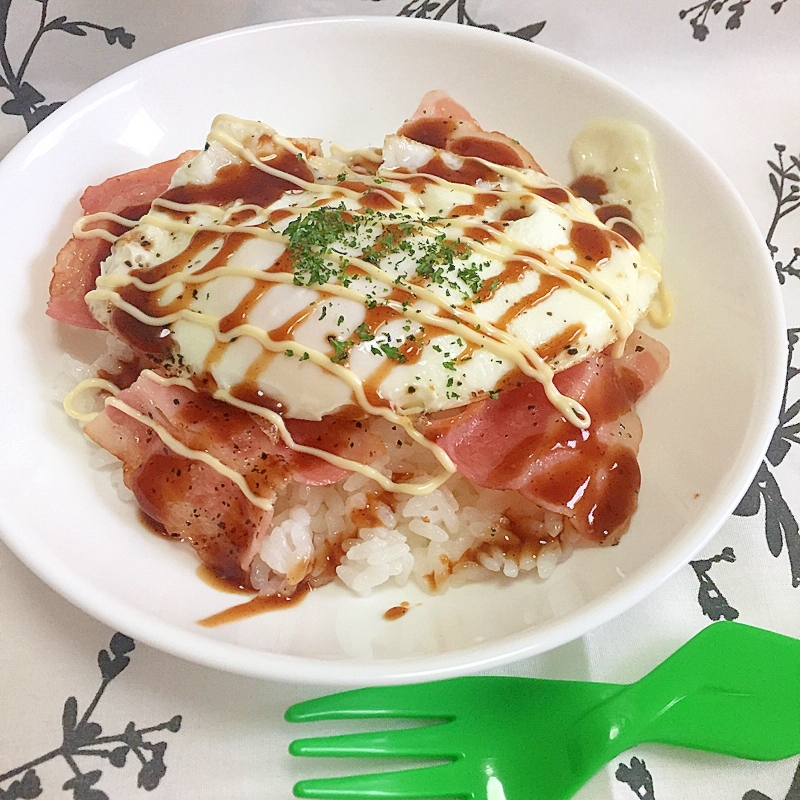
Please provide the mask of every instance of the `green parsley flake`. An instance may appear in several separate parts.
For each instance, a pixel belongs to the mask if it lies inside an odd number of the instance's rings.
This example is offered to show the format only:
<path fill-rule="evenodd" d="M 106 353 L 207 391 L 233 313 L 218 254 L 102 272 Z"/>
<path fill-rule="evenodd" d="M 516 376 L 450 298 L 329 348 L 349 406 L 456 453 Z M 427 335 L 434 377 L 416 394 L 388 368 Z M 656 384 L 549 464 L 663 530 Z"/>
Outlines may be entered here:
<path fill-rule="evenodd" d="M 355 332 L 361 341 L 370 341 L 374 339 L 374 335 L 371 331 L 366 323 L 362 323 L 356 328 Z"/>
<path fill-rule="evenodd" d="M 284 232 L 288 239 L 288 251 L 294 271 L 293 282 L 297 285 L 325 284 L 339 274 L 340 268 L 326 256 L 332 254 L 331 245 L 340 241 L 353 226 L 343 215 L 344 205 L 336 207 L 323 207 L 314 209 L 289 223 Z"/>
<path fill-rule="evenodd" d="M 334 355 L 330 358 L 333 363 L 340 363 L 346 360 L 350 349 L 355 345 L 351 340 L 342 341 L 333 336 L 329 336 L 328 341 L 331 345 L 334 351 Z"/>
<path fill-rule="evenodd" d="M 381 351 L 390 359 L 403 363 L 406 361 L 406 356 L 402 354 L 398 348 L 389 345 L 383 342 L 380 346 Z"/>

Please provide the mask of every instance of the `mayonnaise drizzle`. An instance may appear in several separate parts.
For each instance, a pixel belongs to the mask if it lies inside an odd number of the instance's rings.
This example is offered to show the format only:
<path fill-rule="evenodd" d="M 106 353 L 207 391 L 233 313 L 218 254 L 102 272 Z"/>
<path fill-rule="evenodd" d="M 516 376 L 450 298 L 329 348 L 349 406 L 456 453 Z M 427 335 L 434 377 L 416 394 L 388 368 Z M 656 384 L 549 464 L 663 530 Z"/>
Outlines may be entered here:
<path fill-rule="evenodd" d="M 161 425 L 156 423 L 146 415 L 133 408 L 116 397 L 112 396 L 106 399 L 105 404 L 118 410 L 154 431 L 165 445 L 175 453 L 188 459 L 201 461 L 235 484 L 252 504 L 266 511 L 271 511 L 273 507 L 272 499 L 259 496 L 252 492 L 243 476 L 206 451 L 190 449 L 172 435 Z"/>
<path fill-rule="evenodd" d="M 370 466 L 293 442 L 280 414 L 237 398 L 222 388 L 213 397 L 266 418 L 275 426 L 286 445 L 296 451 L 315 455 L 334 465 L 365 474 L 387 490 L 426 495 L 442 484 L 456 468 L 444 450 L 417 431 L 409 414 L 371 403 L 364 390 L 364 382 L 349 369 L 318 350 L 292 340 L 273 340 L 265 330 L 245 322 L 223 333 L 219 330 L 221 318 L 187 308 L 156 317 L 123 300 L 118 290 L 129 284 L 144 292 L 158 292 L 174 284 L 201 284 L 222 276 L 238 276 L 273 284 L 293 284 L 292 274 L 264 272 L 229 264 L 195 274 L 185 268 L 150 284 L 122 271 L 103 275 L 87 298 L 117 307 L 147 326 L 165 326 L 185 319 L 211 329 L 217 342 L 228 343 L 243 335 L 258 341 L 267 352 L 280 353 L 290 348 L 349 386 L 359 406 L 367 412 L 401 426 L 413 440 L 430 451 L 441 464 L 442 472 L 423 483 L 395 483 Z M 514 364 L 520 371 L 540 382 L 550 402 L 576 427 L 587 428 L 592 421 L 580 403 L 560 393 L 553 382 L 555 371 L 532 345 L 463 307 L 452 305 L 428 287 L 403 279 L 360 257 L 349 255 L 346 262 L 391 291 L 395 286 L 438 309 L 435 314 L 383 296 L 379 302 L 411 321 L 447 331 Z M 456 241 L 452 231 L 464 233 L 467 227 L 491 229 L 493 244 L 506 247 L 513 254 L 508 258 L 480 241 L 467 237 L 470 250 L 495 260 L 520 259 L 542 275 L 555 277 L 602 307 L 611 320 L 615 335 L 614 353 L 619 355 L 634 327 L 623 301 L 596 273 L 571 263 L 567 269 L 550 251 L 524 245 L 538 259 L 516 251 L 515 239 L 479 220 L 447 218 L 447 239 Z M 240 233 L 287 245 L 287 237 L 271 228 L 264 207 L 238 202 L 226 208 L 200 203 L 183 204 L 161 198 L 153 202 L 153 209 L 185 213 L 188 219 L 200 212 L 218 220 L 200 225 L 158 213 L 148 213 L 137 223 L 106 213 L 87 215 L 75 224 L 74 235 L 81 238 L 102 238 L 113 243 L 119 238 L 102 229 L 85 229 L 90 223 L 105 220 L 131 227 L 140 224 L 192 235 L 203 229 L 224 235 Z M 358 201 L 364 194 L 339 184 L 313 183 L 271 166 L 275 153 L 261 157 L 229 134 L 213 129 L 207 141 L 217 143 L 246 163 L 319 199 L 309 205 L 283 207 L 295 217 L 310 209 L 344 198 Z M 430 174 L 383 170 L 382 185 L 370 185 L 369 190 L 432 235 L 442 234 L 442 226 L 432 226 L 419 210 L 407 206 L 391 192 L 409 192 L 409 181 L 418 176 L 444 187 L 453 184 Z M 74 409 L 74 397 L 89 389 L 111 391 L 106 403 L 152 427 L 169 447 L 190 458 L 196 458 L 168 432 L 114 397 L 108 383 L 85 381 L 64 400 L 69 414 L 85 422 L 92 417 Z M 519 200 L 531 190 L 542 189 L 542 176 L 476 159 L 522 188 L 506 190 L 458 184 L 456 190 L 476 195 L 489 191 L 503 199 Z M 327 297 L 340 297 L 367 305 L 368 295 L 336 282 L 308 286 L 318 294 L 317 306 Z M 671 313 L 670 298 L 661 286 L 649 310 L 652 321 L 666 323 Z M 568 205 L 576 217 L 595 225 L 599 224 L 586 203 L 568 193 Z M 660 278 L 659 264 L 648 252 L 638 260 L 643 272 Z M 275 144 L 302 158 L 306 155 L 290 141 L 265 128 Z M 235 481 L 252 500 L 243 478 L 219 462 L 220 472 Z M 229 224 L 229 219 L 245 210 L 254 214 L 244 222 Z M 344 257 L 332 251 L 324 257 L 341 266 Z M 368 182 L 371 177 L 347 171 L 351 179 Z M 217 469 L 218 461 L 204 453 L 200 459 Z M 155 380 L 174 381 L 167 379 L 150 374 Z M 537 202 L 551 202 L 539 196 Z"/>
<path fill-rule="evenodd" d="M 401 417 L 393 418 L 384 413 L 386 409 L 376 408 L 376 414 L 403 425 L 404 429 L 413 440 L 429 449 L 444 467 L 441 472 L 420 483 L 398 483 L 385 476 L 375 468 L 354 460 L 345 458 L 321 449 L 297 443 L 292 437 L 281 415 L 266 408 L 240 400 L 224 390 L 218 390 L 213 393 L 214 398 L 262 417 L 274 425 L 286 446 L 295 451 L 315 456 L 337 467 L 355 472 L 373 480 L 386 490 L 413 495 L 426 495 L 438 488 L 456 471 L 456 467 L 443 449 L 426 439 L 412 426 L 405 425 Z M 195 450 L 184 445 L 167 431 L 165 427 L 147 415 L 140 412 L 118 398 L 119 388 L 110 381 L 99 378 L 90 378 L 82 381 L 65 396 L 63 406 L 69 417 L 88 424 L 99 415 L 100 411 L 83 412 L 77 406 L 77 399 L 87 392 L 98 391 L 108 393 L 103 405 L 113 407 L 151 429 L 175 453 L 189 459 L 202 461 L 219 473 L 233 481 L 253 504 L 268 511 L 273 507 L 271 501 L 254 494 L 240 474 L 206 451 Z M 146 369 L 142 374 L 163 386 L 178 385 L 196 392 L 196 387 L 186 378 L 168 378 Z"/>
<path fill-rule="evenodd" d="M 78 398 L 90 391 L 104 392 L 114 396 L 119 390 L 117 386 L 110 381 L 97 377 L 83 380 L 77 385 L 64 397 L 63 406 L 67 414 L 72 418 L 82 422 L 88 422 L 94 419 L 98 415 L 98 411 L 85 412 L 80 410 L 77 405 Z"/>
<path fill-rule="evenodd" d="M 421 483 L 396 483 L 374 468 L 356 461 L 335 455 L 319 449 L 299 444 L 293 440 L 282 417 L 278 414 L 260 406 L 242 401 L 223 390 L 217 390 L 213 396 L 223 401 L 265 418 L 274 424 L 285 444 L 293 450 L 319 457 L 335 466 L 356 472 L 375 481 L 385 490 L 414 495 L 427 495 L 439 487 L 456 471 L 456 467 L 444 451 L 436 445 L 429 447 L 432 443 L 425 439 L 412 427 L 403 424 L 403 428 L 416 442 L 425 446 L 439 459 L 445 468 L 438 474 Z"/>
<path fill-rule="evenodd" d="M 250 503 L 266 511 L 271 511 L 273 506 L 272 500 L 253 493 L 243 476 L 207 452 L 190 448 L 186 446 L 167 431 L 165 427 L 147 415 L 140 412 L 118 398 L 119 388 L 109 381 L 98 378 L 91 378 L 82 381 L 67 394 L 63 402 L 64 409 L 70 417 L 85 423 L 90 422 L 99 415 L 100 411 L 82 412 L 76 406 L 77 398 L 89 391 L 101 391 L 109 394 L 104 401 L 105 406 L 114 408 L 152 430 L 167 447 L 175 453 L 188 459 L 200 461 L 211 467 L 219 474 L 231 480 L 242 492 Z M 146 369 L 143 373 L 157 382 L 179 384 L 194 389 L 190 382 L 182 379 L 173 380 L 165 379 Z"/>
<path fill-rule="evenodd" d="M 73 236 L 80 239 L 101 238 L 112 244 L 116 242 L 119 237 L 108 231 L 102 228 L 95 228 L 87 230 L 86 226 L 93 223 L 103 221 L 110 221 L 131 229 L 140 223 L 110 212 L 97 212 L 92 214 L 82 216 L 77 220 L 73 226 Z"/>

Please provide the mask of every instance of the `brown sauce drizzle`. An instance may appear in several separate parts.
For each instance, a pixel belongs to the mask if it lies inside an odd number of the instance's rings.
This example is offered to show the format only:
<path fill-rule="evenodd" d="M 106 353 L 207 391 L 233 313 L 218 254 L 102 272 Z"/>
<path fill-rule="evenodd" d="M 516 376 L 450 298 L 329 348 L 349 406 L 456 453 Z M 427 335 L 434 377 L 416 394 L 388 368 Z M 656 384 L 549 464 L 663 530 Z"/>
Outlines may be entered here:
<path fill-rule="evenodd" d="M 502 213 L 501 219 L 504 221 L 512 221 L 530 216 L 526 209 L 522 208 L 510 208 Z"/>
<path fill-rule="evenodd" d="M 259 595 L 244 603 L 236 605 L 197 621 L 198 625 L 208 628 L 212 628 L 238 621 L 270 611 L 278 610 L 296 605 L 303 600 L 310 590 L 306 583 L 301 583 L 289 597 L 279 594 L 268 596 Z"/>
<path fill-rule="evenodd" d="M 448 139 L 459 126 L 457 121 L 451 118 L 433 118 L 421 117 L 414 120 L 409 120 L 399 129 L 398 134 L 423 144 L 440 149 L 446 149 Z"/>
<path fill-rule="evenodd" d="M 239 303 L 234 310 L 224 317 L 221 318 L 218 325 L 220 333 L 225 334 L 246 323 L 251 311 L 271 287 L 270 284 L 264 281 L 256 281 L 254 285 Z"/>
<path fill-rule="evenodd" d="M 527 310 L 542 302 L 552 295 L 555 291 L 568 285 L 563 279 L 547 274 L 541 274 L 539 284 L 535 292 L 529 293 L 515 303 L 502 314 L 495 324 L 506 331 L 510 322 Z"/>
<path fill-rule="evenodd" d="M 140 523 L 151 533 L 160 537 L 171 539 L 180 539 L 180 535 L 175 535 L 169 534 L 163 524 L 154 518 L 150 516 L 140 507 L 137 510 L 137 516 Z"/>
<path fill-rule="evenodd" d="M 547 187 L 534 190 L 535 194 L 555 204 L 563 204 L 569 202 L 569 196 L 566 190 L 560 187 Z"/>
<path fill-rule="evenodd" d="M 396 208 L 402 198 L 398 199 L 395 196 L 400 193 L 393 192 L 389 193 L 384 188 L 380 191 L 369 191 L 363 194 L 359 200 L 359 207 L 367 209 L 380 211 L 387 210 L 391 210 Z"/>
<path fill-rule="evenodd" d="M 410 609 L 410 603 L 407 601 L 403 601 L 399 605 L 391 607 L 383 614 L 383 618 L 389 621 L 394 621 L 404 616 Z"/>
<path fill-rule="evenodd" d="M 613 218 L 623 218 L 629 220 L 633 219 L 631 211 L 627 206 L 619 204 L 603 205 L 595 211 L 596 215 L 601 222 L 606 223 Z"/>
<path fill-rule="evenodd" d="M 474 196 L 473 204 L 464 204 L 455 206 L 448 215 L 449 217 L 470 216 L 481 216 L 487 208 L 493 207 L 499 203 L 501 199 L 500 196 L 494 193 L 481 193 Z"/>
<path fill-rule="evenodd" d="M 374 528 L 382 525 L 377 509 L 377 504 L 382 504 L 387 506 L 393 511 L 396 506 L 396 498 L 391 492 L 385 491 L 375 491 L 367 493 L 367 505 L 363 508 L 357 508 L 350 511 L 350 519 L 354 526 L 359 530 L 363 528 Z"/>
<path fill-rule="evenodd" d="M 365 182 L 361 181 L 346 180 L 338 183 L 338 186 L 360 194 L 366 193 L 370 187 Z M 336 193 L 336 196 L 345 196 L 341 193 Z"/>
<path fill-rule="evenodd" d="M 499 179 L 498 173 L 490 167 L 475 159 L 464 158 L 462 165 L 457 169 L 453 169 L 447 166 L 438 153 L 424 165 L 418 168 L 418 172 L 438 177 L 451 183 L 474 186 L 480 181 L 495 182 Z"/>
<path fill-rule="evenodd" d="M 536 348 L 537 353 L 544 359 L 549 361 L 560 355 L 578 340 L 586 330 L 582 324 L 574 324 L 569 326 L 543 344 Z"/>
<path fill-rule="evenodd" d="M 497 531 L 490 541 L 482 543 L 472 550 L 468 551 L 469 560 L 480 563 L 480 554 L 492 555 L 492 550 L 499 549 L 505 558 L 511 559 L 518 564 L 523 558 L 536 556 L 550 539 L 540 535 L 533 537 L 521 529 L 517 524 L 507 517 L 503 517 L 503 524 L 497 526 Z"/>
<path fill-rule="evenodd" d="M 347 161 L 352 171 L 358 174 L 371 175 L 375 175 L 382 159 L 381 150 L 378 148 L 373 151 L 375 155 L 376 160 L 371 159 L 368 154 L 360 153 L 350 153 Z"/>
<path fill-rule="evenodd" d="M 231 258 L 238 250 L 252 235 L 245 232 L 233 232 L 226 235 L 221 247 L 215 255 L 199 270 L 195 274 L 205 273 L 226 266 Z"/>
<path fill-rule="evenodd" d="M 486 280 L 481 288 L 474 297 L 473 302 L 478 303 L 486 302 L 493 298 L 496 293 L 502 288 L 507 285 L 518 281 L 523 277 L 525 273 L 533 268 L 529 263 L 520 259 L 513 259 L 505 262 L 503 271 L 499 274 Z"/>
<path fill-rule="evenodd" d="M 472 226 L 464 229 L 464 237 L 483 243 L 495 240 L 498 238 L 494 232 L 487 227 Z"/>
<path fill-rule="evenodd" d="M 372 406 L 379 407 L 390 407 L 390 402 L 381 395 L 379 389 L 384 380 L 390 375 L 394 368 L 396 362 L 386 356 L 382 362 L 362 384 L 362 389 L 367 400 Z"/>
<path fill-rule="evenodd" d="M 585 174 L 579 176 L 570 184 L 569 188 L 575 195 L 583 198 L 593 205 L 602 205 L 602 198 L 608 191 L 607 185 L 603 179 L 595 176 Z"/>
<path fill-rule="evenodd" d="M 413 293 L 399 287 L 394 287 L 388 296 L 389 300 L 399 303 L 411 303 L 416 299 Z"/>
<path fill-rule="evenodd" d="M 268 221 L 274 224 L 294 215 L 290 209 L 284 208 L 280 208 L 270 212 L 268 217 Z"/>
<path fill-rule="evenodd" d="M 573 221 L 570 233 L 570 244 L 575 252 L 578 263 L 582 266 L 590 268 L 598 266 L 610 258 L 611 254 L 611 248 L 608 231 L 589 223 Z"/>
<path fill-rule="evenodd" d="M 612 230 L 624 238 L 634 247 L 638 249 L 643 242 L 643 236 L 632 225 L 618 219 L 612 226 Z"/>
<path fill-rule="evenodd" d="M 263 347 L 246 371 L 242 383 L 246 386 L 257 386 L 261 374 L 267 369 L 269 365 L 279 354 Z"/>
<path fill-rule="evenodd" d="M 494 164 L 519 168 L 524 165 L 520 155 L 511 144 L 501 140 L 489 138 L 484 135 L 471 136 L 467 134 L 459 136 L 450 142 L 447 149 L 451 152 L 464 157 L 471 157 L 483 159 Z"/>
<path fill-rule="evenodd" d="M 402 174 L 405 170 L 401 168 L 395 171 L 399 174 L 395 175 L 395 180 L 399 180 L 409 185 L 410 191 L 416 194 L 421 194 L 424 192 L 427 185 L 434 182 L 431 178 L 424 175 L 416 174 L 408 175 L 408 177 Z"/>
<path fill-rule="evenodd" d="M 142 370 L 142 365 L 138 360 L 134 359 L 133 361 L 125 361 L 117 364 L 118 369 L 114 372 L 107 371 L 102 369 L 98 370 L 97 377 L 108 381 L 121 390 L 128 388 L 137 380 Z"/>
<path fill-rule="evenodd" d="M 214 230 L 199 230 L 193 235 L 189 245 L 174 257 L 151 267 L 138 268 L 132 271 L 131 275 L 144 283 L 153 284 L 172 274 L 180 272 L 190 265 L 194 259 L 209 247 L 213 246 L 217 241 L 221 239 L 221 235 Z"/>
<path fill-rule="evenodd" d="M 368 208 L 376 210 L 386 210 L 396 207 L 392 199 L 401 204 L 404 197 L 403 193 L 383 186 L 378 187 L 374 184 L 370 184 L 360 181 L 347 180 L 339 183 L 338 186 L 360 194 L 359 205 L 364 208 Z M 344 196 L 342 193 L 337 196 Z"/>
<path fill-rule="evenodd" d="M 287 248 L 265 272 L 277 274 L 280 273 L 289 274 L 293 273 L 294 269 L 291 254 Z"/>
<path fill-rule="evenodd" d="M 365 314 L 364 325 L 365 331 L 374 336 L 377 331 L 384 325 L 390 321 L 404 316 L 401 311 L 387 305 L 378 305 L 366 310 Z"/>
<path fill-rule="evenodd" d="M 252 208 L 246 208 L 234 213 L 227 218 L 226 223 L 227 225 L 234 226 L 241 225 L 248 221 L 253 219 L 257 214 L 256 210 Z"/>
<path fill-rule="evenodd" d="M 214 181 L 208 184 L 199 184 L 191 183 L 169 189 L 163 196 L 166 200 L 187 205 L 199 203 L 221 206 L 240 200 L 244 203 L 266 207 L 279 199 L 287 192 L 298 190 L 297 184 L 273 175 L 247 162 L 226 165 L 217 171 Z M 268 162 L 269 167 L 308 182 L 314 182 L 314 176 L 304 159 L 298 159 L 294 153 L 281 148 L 276 158 Z"/>
<path fill-rule="evenodd" d="M 145 323 L 130 315 L 121 308 L 116 307 L 111 310 L 109 325 L 111 329 L 127 342 L 135 349 L 144 354 L 163 359 L 167 358 L 172 352 L 174 343 L 170 329 L 165 325 L 152 325 Z M 150 301 L 149 293 L 140 291 L 134 285 L 129 285 L 120 290 L 119 294 L 122 300 L 145 310 Z"/>
<path fill-rule="evenodd" d="M 256 594 L 255 590 L 248 586 L 235 582 L 231 580 L 227 580 L 216 573 L 205 564 L 201 564 L 196 570 L 196 575 L 207 585 L 221 592 L 232 594 L 252 595 Z"/>
<path fill-rule="evenodd" d="M 317 310 L 315 307 L 310 306 L 296 313 L 281 325 L 268 331 L 269 338 L 274 341 L 284 341 L 292 338 L 295 328 L 304 322 Z M 247 313 L 250 313 L 248 308 Z"/>
<path fill-rule="evenodd" d="M 596 215 L 600 221 L 605 224 L 614 219 L 611 229 L 625 239 L 633 246 L 638 249 L 643 242 L 643 238 L 640 232 L 633 224 L 629 224 L 632 220 L 632 212 L 627 206 L 620 204 L 612 204 L 599 207 L 596 211 Z"/>

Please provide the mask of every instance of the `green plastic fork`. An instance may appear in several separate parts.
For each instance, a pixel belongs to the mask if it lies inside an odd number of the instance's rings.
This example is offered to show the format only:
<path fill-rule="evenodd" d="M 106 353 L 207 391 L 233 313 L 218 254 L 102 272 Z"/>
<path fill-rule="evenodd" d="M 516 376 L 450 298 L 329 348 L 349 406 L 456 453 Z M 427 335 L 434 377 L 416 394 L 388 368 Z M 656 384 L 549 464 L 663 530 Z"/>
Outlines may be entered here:
<path fill-rule="evenodd" d="M 800 753 L 800 641 L 736 622 L 719 622 L 709 625 L 640 681 L 627 685 L 506 677 L 468 677 L 421 684 L 360 689 L 296 704 L 285 712 L 289 722 L 377 718 L 429 719 L 436 722 L 423 727 L 302 739 L 290 743 L 289 752 L 301 756 L 375 757 L 438 759 L 448 763 L 397 771 L 302 781 L 294 786 L 295 797 L 355 800 L 362 798 L 504 800 L 568 800 L 595 773 L 626 750 L 640 743 L 662 743 L 755 760 L 778 760 Z"/>

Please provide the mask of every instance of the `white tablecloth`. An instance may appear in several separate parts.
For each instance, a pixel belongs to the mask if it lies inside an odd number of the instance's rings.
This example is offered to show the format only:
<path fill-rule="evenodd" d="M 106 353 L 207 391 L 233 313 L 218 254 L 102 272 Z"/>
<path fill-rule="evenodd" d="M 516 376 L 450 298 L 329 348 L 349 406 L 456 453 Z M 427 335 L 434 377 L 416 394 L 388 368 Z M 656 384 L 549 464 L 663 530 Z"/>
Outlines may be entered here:
<path fill-rule="evenodd" d="M 800 366 L 800 6 L 799 0 L 662 0 L 603 3 L 574 0 L 204 0 L 48 0 L 0 1 L 0 155 L 5 153 L 52 108 L 105 75 L 174 44 L 225 29 L 300 16 L 353 15 L 427 16 L 433 24 L 485 24 L 575 57 L 624 84 L 680 126 L 710 154 L 740 191 L 770 246 L 787 311 L 791 357 L 784 410 L 760 472 L 737 511 L 703 552 L 647 601 L 584 638 L 552 652 L 497 671 L 509 674 L 622 682 L 636 680 L 712 619 L 736 619 L 800 638 L 800 381 L 794 377 Z M 132 641 L 86 616 L 48 589 L 0 543 L 0 800 L 69 796 L 79 800 L 144 797 L 247 800 L 289 798 L 296 779 L 327 773 L 325 765 L 292 759 L 285 748 L 296 734 L 282 719 L 288 704 L 329 691 L 242 678 L 186 663 Z M 799 757 L 776 763 L 757 763 L 649 745 L 629 751 L 593 779 L 577 796 L 582 800 L 649 798 L 661 800 L 800 800 Z M 102 726 L 104 754 L 64 756 L 62 723 L 77 717 Z"/>

